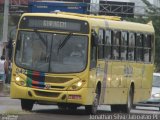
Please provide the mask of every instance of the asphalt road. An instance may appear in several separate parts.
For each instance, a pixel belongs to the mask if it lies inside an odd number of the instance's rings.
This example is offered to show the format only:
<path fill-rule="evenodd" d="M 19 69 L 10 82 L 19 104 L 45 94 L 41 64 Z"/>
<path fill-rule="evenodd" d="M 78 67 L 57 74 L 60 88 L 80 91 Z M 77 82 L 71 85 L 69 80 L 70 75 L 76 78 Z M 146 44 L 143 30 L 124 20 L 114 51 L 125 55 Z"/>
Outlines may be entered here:
<path fill-rule="evenodd" d="M 96 116 L 88 115 L 85 112 L 84 107 L 79 107 L 78 110 L 74 111 L 69 111 L 59 110 L 57 106 L 55 105 L 50 105 L 52 106 L 46 105 L 34 105 L 32 112 L 26 112 L 21 110 L 20 104 L 20 100 L 17 100 L 11 99 L 8 97 L 0 97 L 0 113 L 1 115 L 0 120 L 2 119 L 3 120 L 89 120 L 94 119 L 92 120 L 102 119 L 106 119 L 125 120 L 129 119 L 133 120 L 135 119 L 154 120 L 152 119 L 159 120 L 160 118 L 160 112 L 158 108 L 150 107 L 135 107 L 138 109 L 133 109 L 132 112 L 133 113 L 129 115 L 121 113 L 112 113 L 110 110 L 110 106 L 99 106 L 99 110 L 97 115 Z"/>

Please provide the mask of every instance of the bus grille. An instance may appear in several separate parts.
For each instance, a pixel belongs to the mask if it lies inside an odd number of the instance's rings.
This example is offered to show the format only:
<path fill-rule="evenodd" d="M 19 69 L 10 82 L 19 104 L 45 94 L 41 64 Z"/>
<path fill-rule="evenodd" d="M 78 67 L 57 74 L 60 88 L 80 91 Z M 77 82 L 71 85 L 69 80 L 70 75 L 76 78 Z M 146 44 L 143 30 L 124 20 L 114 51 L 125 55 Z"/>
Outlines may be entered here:
<path fill-rule="evenodd" d="M 73 79 L 74 78 L 69 78 L 55 77 L 50 77 L 46 76 L 45 81 L 47 83 L 65 83 Z"/>
<path fill-rule="evenodd" d="M 48 97 L 58 97 L 59 95 L 59 93 L 50 92 L 40 91 L 34 90 L 34 91 L 37 96 Z"/>
<path fill-rule="evenodd" d="M 42 72 L 33 71 L 29 71 L 28 73 L 27 71 L 27 86 L 33 88 L 39 89 L 43 89 L 58 90 L 64 90 L 68 87 L 67 86 L 63 86 L 63 84 L 72 80 L 74 79 L 71 77 L 57 77 L 49 76 Z M 48 87 L 49 84 L 49 89 Z"/>

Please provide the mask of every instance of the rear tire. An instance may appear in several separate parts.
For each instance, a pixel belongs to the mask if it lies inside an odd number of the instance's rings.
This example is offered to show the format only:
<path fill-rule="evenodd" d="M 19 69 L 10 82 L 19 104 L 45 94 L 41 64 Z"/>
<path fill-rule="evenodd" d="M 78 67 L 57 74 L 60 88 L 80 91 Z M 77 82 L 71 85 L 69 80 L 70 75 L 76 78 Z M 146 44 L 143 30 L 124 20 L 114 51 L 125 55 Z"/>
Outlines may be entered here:
<path fill-rule="evenodd" d="M 33 107 L 34 103 L 34 101 L 33 100 L 21 99 L 21 106 L 22 110 L 29 111 L 31 111 Z"/>
<path fill-rule="evenodd" d="M 111 105 L 111 112 L 118 113 L 116 112 L 121 112 L 122 110 L 122 105 Z"/>
<path fill-rule="evenodd" d="M 129 114 L 130 113 L 132 108 L 133 108 L 133 97 L 134 93 L 132 88 L 131 87 L 128 95 L 127 105 L 123 105 L 122 110 L 124 112 Z"/>
<path fill-rule="evenodd" d="M 92 105 L 87 105 L 86 104 L 85 109 L 88 114 L 93 114 L 94 116 L 97 112 L 98 107 L 99 103 L 100 92 L 97 88 L 96 91 L 96 96 L 95 97 Z"/>
<path fill-rule="evenodd" d="M 119 112 L 130 113 L 132 108 L 133 108 L 133 89 L 131 88 L 129 92 L 128 97 L 127 104 L 125 105 L 111 105 L 111 111 L 114 112 Z"/>

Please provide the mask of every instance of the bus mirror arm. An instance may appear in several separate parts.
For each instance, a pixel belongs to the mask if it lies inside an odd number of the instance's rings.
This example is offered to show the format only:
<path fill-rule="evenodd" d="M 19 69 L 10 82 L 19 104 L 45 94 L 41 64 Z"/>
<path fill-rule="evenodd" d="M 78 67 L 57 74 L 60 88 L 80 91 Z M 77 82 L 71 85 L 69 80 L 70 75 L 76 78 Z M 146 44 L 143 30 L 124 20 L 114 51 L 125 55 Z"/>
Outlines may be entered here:
<path fill-rule="evenodd" d="M 98 46 L 98 38 L 99 40 L 98 36 L 95 36 L 94 41 L 94 45 L 97 46 Z"/>
<path fill-rule="evenodd" d="M 92 30 L 92 39 L 91 37 L 92 41 L 92 42 L 94 46 L 98 46 L 99 37 L 98 36 L 96 32 L 94 31 L 96 30 Z"/>
<path fill-rule="evenodd" d="M 93 44 L 94 46 L 98 46 L 98 38 L 99 40 L 98 36 L 93 34 L 92 37 Z"/>

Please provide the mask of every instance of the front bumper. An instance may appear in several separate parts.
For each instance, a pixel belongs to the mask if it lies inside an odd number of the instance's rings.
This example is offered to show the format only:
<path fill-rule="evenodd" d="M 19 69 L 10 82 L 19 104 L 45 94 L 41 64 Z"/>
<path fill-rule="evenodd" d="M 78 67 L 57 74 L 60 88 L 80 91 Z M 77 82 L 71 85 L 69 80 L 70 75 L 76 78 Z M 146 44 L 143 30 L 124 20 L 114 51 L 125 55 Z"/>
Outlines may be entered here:
<path fill-rule="evenodd" d="M 93 88 L 81 88 L 80 90 L 76 91 L 57 91 L 41 89 L 30 88 L 28 87 L 23 87 L 18 85 L 14 82 L 11 82 L 11 92 L 10 94 L 11 98 L 16 99 L 29 99 L 37 101 L 44 101 L 54 103 L 70 103 L 84 105 L 90 105 L 94 102 L 93 101 L 95 95 L 94 90 Z M 78 97 L 69 97 L 71 96 L 80 96 Z"/>

